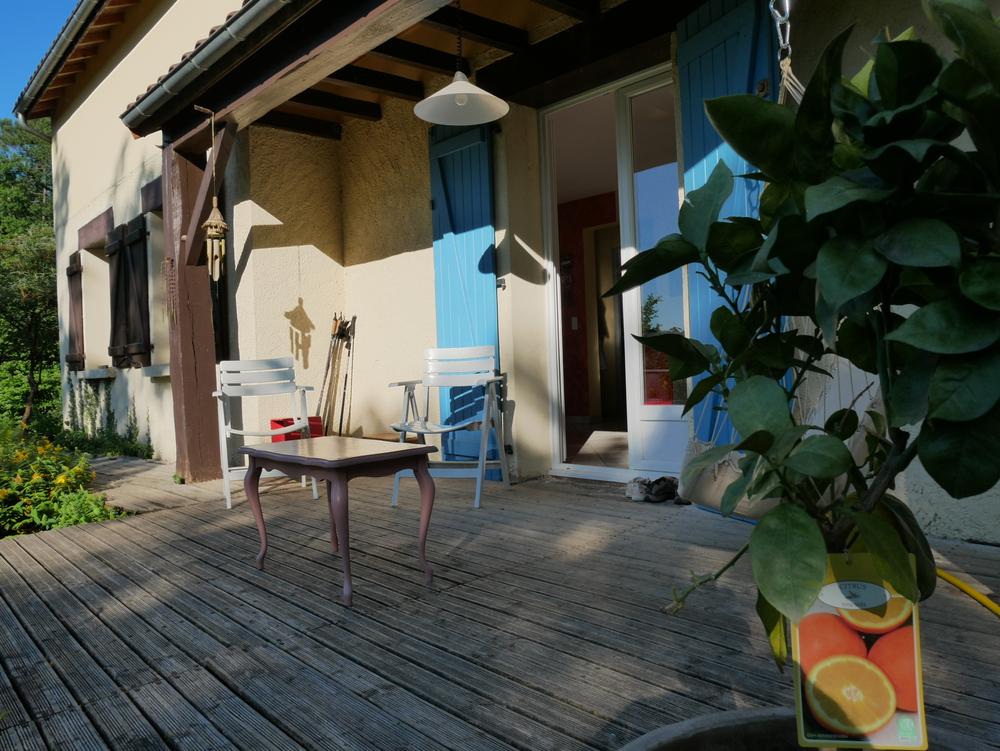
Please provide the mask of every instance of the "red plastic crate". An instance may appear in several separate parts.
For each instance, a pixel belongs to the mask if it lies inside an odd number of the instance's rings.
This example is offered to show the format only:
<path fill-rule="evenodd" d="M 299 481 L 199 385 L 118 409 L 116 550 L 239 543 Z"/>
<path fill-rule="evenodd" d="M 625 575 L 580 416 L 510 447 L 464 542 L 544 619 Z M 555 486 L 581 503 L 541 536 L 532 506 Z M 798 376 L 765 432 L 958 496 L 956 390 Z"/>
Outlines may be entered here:
<path fill-rule="evenodd" d="M 323 435 L 322 419 L 317 416 L 310 416 L 308 419 L 311 437 L 317 437 Z M 272 436 L 272 442 L 280 442 L 290 440 L 297 440 L 301 438 L 301 434 L 298 430 L 289 433 Z M 282 418 L 270 420 L 270 427 L 272 430 L 289 426 L 294 422 L 293 418 Z"/>

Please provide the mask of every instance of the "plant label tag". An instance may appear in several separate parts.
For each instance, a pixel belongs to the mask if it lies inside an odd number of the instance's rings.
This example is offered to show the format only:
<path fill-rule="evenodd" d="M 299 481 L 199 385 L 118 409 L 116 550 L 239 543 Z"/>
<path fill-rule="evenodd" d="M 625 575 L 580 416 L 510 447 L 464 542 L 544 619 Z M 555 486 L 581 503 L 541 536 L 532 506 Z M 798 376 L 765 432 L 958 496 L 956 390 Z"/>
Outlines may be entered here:
<path fill-rule="evenodd" d="M 813 607 L 792 629 L 798 732 L 800 746 L 872 749 L 912 749 L 920 751 L 928 748 L 923 700 L 918 608 L 879 576 L 869 553 L 828 555 L 825 583 Z"/>

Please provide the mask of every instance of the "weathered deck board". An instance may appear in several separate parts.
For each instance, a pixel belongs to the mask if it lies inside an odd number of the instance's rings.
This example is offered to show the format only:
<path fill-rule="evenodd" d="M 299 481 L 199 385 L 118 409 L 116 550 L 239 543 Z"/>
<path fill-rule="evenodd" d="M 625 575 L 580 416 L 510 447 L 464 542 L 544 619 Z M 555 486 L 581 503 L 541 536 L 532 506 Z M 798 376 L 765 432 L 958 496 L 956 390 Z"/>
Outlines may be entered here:
<path fill-rule="evenodd" d="M 352 482 L 351 530 L 356 606 L 342 607 L 340 556 L 331 552 L 327 507 L 295 482 L 268 483 L 262 500 L 271 543 L 263 573 L 252 566 L 260 541 L 245 502 L 227 512 L 216 488 L 173 486 L 166 465 L 102 461 L 98 470 L 118 499 L 130 495 L 142 516 L 0 542 L 0 713 L 0 749 L 266 749 L 367 749 L 611 751 L 659 724 L 726 709 L 792 703 L 791 679 L 776 672 L 753 610 L 755 592 L 747 565 L 740 564 L 720 581 L 703 588 L 677 617 L 667 618 L 658 609 L 691 574 L 718 569 L 748 537 L 752 527 L 689 508 L 630 503 L 616 486 L 545 479 L 502 492 L 490 486 L 481 510 L 472 510 L 470 482 L 441 481 L 427 549 L 437 580 L 425 585 L 414 553 L 419 507 L 414 483 L 404 483 L 399 508 L 390 508 L 391 478 Z M 942 582 L 940 594 L 922 607 L 927 705 L 932 724 L 995 745 L 1000 736 L 1000 633 L 995 616 Z M 988 593 L 1000 587 L 1000 549 L 941 540 L 938 563 Z"/>

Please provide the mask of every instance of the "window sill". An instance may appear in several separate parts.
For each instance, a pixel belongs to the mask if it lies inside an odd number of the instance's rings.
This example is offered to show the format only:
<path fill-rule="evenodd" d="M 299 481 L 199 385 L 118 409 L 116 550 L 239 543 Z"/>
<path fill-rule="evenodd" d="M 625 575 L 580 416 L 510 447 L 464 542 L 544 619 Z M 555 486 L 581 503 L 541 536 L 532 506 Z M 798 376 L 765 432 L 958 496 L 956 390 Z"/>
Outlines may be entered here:
<path fill-rule="evenodd" d="M 106 380 L 116 378 L 117 374 L 117 369 L 113 368 L 96 368 L 77 372 L 77 377 L 81 380 Z"/>
<path fill-rule="evenodd" d="M 147 366 L 142 368 L 141 371 L 144 376 L 150 379 L 169 379 L 170 373 L 170 366 L 168 362 L 167 364 Z"/>

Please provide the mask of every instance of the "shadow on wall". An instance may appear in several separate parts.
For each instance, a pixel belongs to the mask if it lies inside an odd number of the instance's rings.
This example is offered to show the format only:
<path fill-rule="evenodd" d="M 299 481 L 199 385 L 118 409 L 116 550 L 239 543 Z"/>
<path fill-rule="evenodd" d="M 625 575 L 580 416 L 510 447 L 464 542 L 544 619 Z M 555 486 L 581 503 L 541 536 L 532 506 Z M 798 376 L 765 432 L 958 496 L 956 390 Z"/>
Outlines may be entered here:
<path fill-rule="evenodd" d="M 299 297 L 297 306 L 291 310 L 284 313 L 284 317 L 289 320 L 289 333 L 291 350 L 296 361 L 302 363 L 303 369 L 309 369 L 309 355 L 311 347 L 312 331 L 316 328 L 306 312 L 303 303 L 303 298 Z"/>

